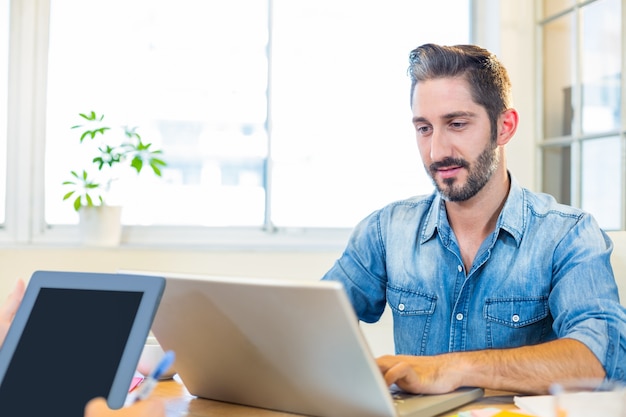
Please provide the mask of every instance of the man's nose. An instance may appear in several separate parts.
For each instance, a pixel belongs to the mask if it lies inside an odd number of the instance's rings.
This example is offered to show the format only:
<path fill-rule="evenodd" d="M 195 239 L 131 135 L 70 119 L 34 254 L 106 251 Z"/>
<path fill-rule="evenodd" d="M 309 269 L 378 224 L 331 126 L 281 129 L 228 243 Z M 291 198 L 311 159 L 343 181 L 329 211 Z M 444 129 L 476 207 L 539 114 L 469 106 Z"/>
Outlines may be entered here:
<path fill-rule="evenodd" d="M 440 161 L 444 159 L 449 157 L 453 157 L 452 153 L 452 149 L 451 142 L 449 136 L 440 130 L 434 130 L 431 136 L 430 151 L 430 157 L 432 161 Z"/>

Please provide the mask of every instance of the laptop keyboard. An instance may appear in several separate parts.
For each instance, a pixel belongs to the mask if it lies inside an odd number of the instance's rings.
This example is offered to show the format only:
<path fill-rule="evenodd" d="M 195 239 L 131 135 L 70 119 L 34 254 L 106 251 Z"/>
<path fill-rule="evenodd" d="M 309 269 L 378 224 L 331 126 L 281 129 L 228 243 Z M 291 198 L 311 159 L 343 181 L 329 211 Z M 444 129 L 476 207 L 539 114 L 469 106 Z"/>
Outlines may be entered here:
<path fill-rule="evenodd" d="M 416 394 L 408 393 L 397 388 L 390 388 L 390 393 L 395 404 L 396 403 L 402 402 L 406 399 L 419 397 L 425 395 L 423 394 Z"/>

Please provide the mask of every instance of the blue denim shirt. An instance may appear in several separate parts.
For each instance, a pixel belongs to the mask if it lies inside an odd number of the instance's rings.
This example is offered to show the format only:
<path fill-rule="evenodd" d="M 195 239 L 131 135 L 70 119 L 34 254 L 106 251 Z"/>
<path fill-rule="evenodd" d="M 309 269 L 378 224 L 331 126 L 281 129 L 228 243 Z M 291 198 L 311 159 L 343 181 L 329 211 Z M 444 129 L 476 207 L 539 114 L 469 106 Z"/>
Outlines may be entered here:
<path fill-rule="evenodd" d="M 565 337 L 579 340 L 591 349 L 604 366 L 608 378 L 626 380 L 626 310 L 621 306 L 610 262 L 612 243 L 591 215 L 574 208 L 558 204 L 551 196 L 529 192 L 511 178 L 510 192 L 494 231 L 482 244 L 469 271 L 465 270 L 456 238 L 448 222 L 444 203 L 438 193 L 395 202 L 371 214 L 356 227 L 343 254 L 323 279 L 341 281 L 361 321 L 377 322 L 388 302 L 393 314 L 395 348 L 398 354 L 431 355 L 447 352 L 495 348 L 508 348 L 539 343 Z"/>

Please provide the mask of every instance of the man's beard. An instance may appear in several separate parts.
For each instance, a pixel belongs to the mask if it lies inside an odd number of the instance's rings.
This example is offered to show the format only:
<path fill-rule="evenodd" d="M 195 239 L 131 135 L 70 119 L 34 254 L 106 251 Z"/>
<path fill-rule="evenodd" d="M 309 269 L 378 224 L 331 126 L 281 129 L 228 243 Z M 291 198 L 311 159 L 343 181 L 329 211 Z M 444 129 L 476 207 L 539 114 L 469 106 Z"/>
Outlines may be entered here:
<path fill-rule="evenodd" d="M 461 158 L 446 158 L 439 162 L 432 163 L 427 169 L 435 186 L 445 200 L 452 202 L 458 202 L 467 201 L 478 193 L 486 184 L 492 176 L 499 164 L 500 160 L 496 145 L 494 141 L 489 141 L 489 143 L 478 157 L 473 165 Z M 458 178 L 447 178 L 443 180 L 443 184 L 439 184 L 436 180 L 436 174 L 438 169 L 451 166 L 459 166 L 468 170 L 468 177 L 465 185 L 455 186 Z"/>

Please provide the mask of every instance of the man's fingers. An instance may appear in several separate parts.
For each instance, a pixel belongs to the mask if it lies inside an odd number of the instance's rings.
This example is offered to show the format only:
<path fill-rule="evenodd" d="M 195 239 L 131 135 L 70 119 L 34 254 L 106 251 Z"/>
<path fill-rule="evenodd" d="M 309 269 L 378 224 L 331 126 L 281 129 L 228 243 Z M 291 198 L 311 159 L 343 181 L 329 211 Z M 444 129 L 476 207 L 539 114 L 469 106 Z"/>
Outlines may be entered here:
<path fill-rule="evenodd" d="M 385 356 L 377 359 L 377 363 L 387 385 L 395 384 L 402 389 L 408 392 L 416 393 L 420 393 L 420 378 L 410 364 L 399 356 Z"/>
<path fill-rule="evenodd" d="M 12 320 L 21 302 L 24 295 L 25 289 L 25 284 L 23 280 L 19 279 L 16 283 L 13 290 L 9 295 L 5 304 L 0 309 L 0 321 L 8 322 Z"/>
<path fill-rule="evenodd" d="M 387 385 L 395 384 L 404 389 L 403 385 L 407 385 L 404 382 L 412 378 L 412 373 L 414 376 L 414 372 L 410 366 L 405 362 L 399 362 L 388 368 L 386 372 L 383 373 L 384 378 Z"/>

